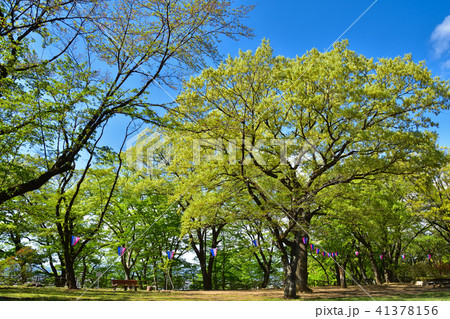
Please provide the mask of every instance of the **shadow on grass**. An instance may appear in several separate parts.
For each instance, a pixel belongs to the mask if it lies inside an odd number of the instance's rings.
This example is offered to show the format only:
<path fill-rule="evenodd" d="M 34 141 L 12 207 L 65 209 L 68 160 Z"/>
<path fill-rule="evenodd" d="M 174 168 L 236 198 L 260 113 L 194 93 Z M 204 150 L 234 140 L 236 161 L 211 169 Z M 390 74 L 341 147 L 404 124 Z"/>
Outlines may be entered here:
<path fill-rule="evenodd" d="M 40 287 L 0 286 L 0 301 L 73 301 L 77 300 L 92 301 L 190 301 L 210 300 L 217 301 L 223 300 L 228 301 L 279 301 L 283 300 L 283 290 L 278 290 L 221 291 L 168 291 L 160 292 L 156 291 L 148 292 L 143 290 L 139 291 L 114 291 L 110 289 L 69 290 L 65 288 L 45 287 Z M 395 291 L 394 288 L 380 287 L 367 287 L 372 297 L 378 301 L 407 301 L 450 300 L 450 289 L 424 289 L 405 285 L 405 287 L 401 287 L 402 291 Z M 355 288 L 344 290 L 340 290 L 335 287 L 325 287 L 316 289 L 314 294 L 300 295 L 300 301 L 363 301 L 372 300 L 370 297 L 361 295 L 361 291 Z"/>
<path fill-rule="evenodd" d="M 383 297 L 377 296 L 373 297 L 377 301 L 437 301 L 446 301 L 450 300 L 450 292 L 425 292 L 416 295 L 406 294 L 391 295 Z M 331 298 L 304 298 L 301 300 L 310 301 L 319 301 L 323 300 L 330 301 L 371 301 L 372 299 L 368 296 L 366 297 L 353 297 Z"/>

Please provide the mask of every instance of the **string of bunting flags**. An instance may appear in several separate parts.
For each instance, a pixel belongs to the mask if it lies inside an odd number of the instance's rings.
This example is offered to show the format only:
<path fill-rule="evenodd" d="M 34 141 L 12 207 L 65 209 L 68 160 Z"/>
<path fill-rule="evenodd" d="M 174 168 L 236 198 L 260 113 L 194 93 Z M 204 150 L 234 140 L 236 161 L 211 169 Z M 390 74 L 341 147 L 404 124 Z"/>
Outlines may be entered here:
<path fill-rule="evenodd" d="M 121 256 L 123 255 L 126 249 L 127 248 L 119 246 L 118 249 L 118 255 Z"/>
<path fill-rule="evenodd" d="M 80 239 L 80 238 L 75 236 L 71 236 L 71 246 L 75 246 L 78 242 Z"/>
<path fill-rule="evenodd" d="M 334 258 L 338 256 L 340 254 L 337 252 L 332 252 L 328 253 L 326 252 L 322 252 L 322 256 L 332 257 Z M 315 248 L 314 244 L 311 243 L 309 246 L 310 246 L 311 251 L 315 251 L 316 254 L 320 254 L 320 249 L 318 248 L 315 249 L 314 246 Z M 307 244 L 309 239 L 310 238 L 304 237 L 302 239 L 303 244 Z M 381 260 L 385 258 L 385 255 L 381 254 L 380 253 L 379 257 Z M 401 258 L 404 261 L 406 257 L 406 255 L 402 253 Z M 359 251 L 355 251 L 355 255 L 358 256 L 359 256 L 361 252 Z M 431 259 L 431 255 L 427 253 L 427 257 L 430 261 Z"/>
<path fill-rule="evenodd" d="M 379 257 L 380 260 L 384 259 L 386 256 L 382 254 L 380 254 Z M 407 255 L 403 254 L 401 255 L 400 256 L 403 261 L 404 261 L 406 257 L 406 256 Z M 359 251 L 355 251 L 355 255 L 358 256 L 362 253 Z M 431 255 L 429 254 L 427 254 L 427 259 L 431 260 Z"/>
<path fill-rule="evenodd" d="M 167 255 L 169 260 L 172 260 L 174 256 L 174 251 L 167 251 Z"/>
<path fill-rule="evenodd" d="M 321 256 L 334 258 L 338 257 L 339 253 L 337 252 L 328 252 L 322 251 Z M 80 238 L 81 237 L 71 236 L 71 245 L 74 246 L 79 242 Z M 311 251 L 315 251 L 316 254 L 320 255 L 321 250 L 319 248 L 315 248 L 314 244 L 309 244 Z M 118 256 L 122 256 L 127 248 L 120 246 L 118 248 Z M 212 257 L 216 257 L 217 255 L 218 248 L 210 248 L 210 252 Z M 168 251 L 166 252 L 168 259 L 172 260 L 174 257 L 175 251 Z M 259 247 L 259 240 L 252 240 L 252 245 L 255 247 Z M 308 238 L 303 236 L 302 241 L 305 246 L 308 242 Z M 355 251 L 355 256 L 358 256 L 362 253 L 359 251 Z M 404 261 L 407 255 L 403 254 L 402 253 L 401 258 Z M 381 261 L 385 256 L 382 254 L 378 255 Z M 431 261 L 431 254 L 427 254 L 427 259 Z"/>
<path fill-rule="evenodd" d="M 337 252 L 327 252 L 323 251 L 321 255 L 325 257 L 331 257 L 333 258 L 338 257 L 339 253 Z M 313 252 L 314 250 L 316 254 L 320 254 L 320 252 L 321 252 L 319 248 L 314 248 L 314 244 L 310 244 L 310 247 Z M 216 257 L 218 248 L 212 248 L 211 247 L 210 252 L 213 257 Z M 174 251 L 167 251 L 167 256 L 170 260 L 174 258 Z M 118 251 L 120 256 L 123 254 L 126 248 L 124 247 L 118 247 Z M 259 246 L 259 244 L 258 240 L 252 240 L 252 244 L 255 248 Z M 402 260 L 405 260 L 406 256 L 405 254 L 402 254 L 401 257 Z M 361 251 L 355 251 L 356 256 L 360 255 Z M 378 258 L 382 259 L 386 256 L 380 254 Z M 427 257 L 430 261 L 432 256 L 428 253 Z M 75 237 L 77 239 L 74 245 L 78 242 L 79 238 Z"/>
<path fill-rule="evenodd" d="M 333 257 L 333 258 L 338 256 L 338 252 L 326 253 L 328 252 L 322 252 L 322 256 Z M 315 254 L 320 254 L 320 249 L 318 248 L 315 249 L 315 245 L 311 243 L 309 246 L 310 246 L 311 251 L 315 251 L 317 253 Z M 309 239 L 307 237 L 303 237 L 302 240 L 303 244 L 307 244 Z"/>

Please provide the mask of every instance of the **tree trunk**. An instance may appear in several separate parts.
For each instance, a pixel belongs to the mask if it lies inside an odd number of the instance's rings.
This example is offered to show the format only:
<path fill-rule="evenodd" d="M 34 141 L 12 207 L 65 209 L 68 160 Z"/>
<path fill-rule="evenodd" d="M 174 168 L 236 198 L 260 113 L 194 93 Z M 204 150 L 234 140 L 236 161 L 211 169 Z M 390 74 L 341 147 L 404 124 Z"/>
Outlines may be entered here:
<path fill-rule="evenodd" d="M 146 289 L 144 287 L 144 282 L 142 278 L 146 278 L 144 277 L 142 277 L 138 272 L 135 274 L 140 286 L 141 291 L 142 289 Z"/>
<path fill-rule="evenodd" d="M 308 257 L 307 248 L 309 244 L 309 239 L 307 236 L 305 233 L 301 236 L 307 238 L 308 240 L 305 245 L 302 240 L 298 240 L 299 249 L 297 249 L 298 255 L 298 261 L 296 269 L 296 287 L 299 293 L 312 293 L 312 290 L 308 286 L 308 274 L 307 259 Z"/>
<path fill-rule="evenodd" d="M 213 262 L 213 265 L 211 273 L 214 275 L 212 276 L 213 282 L 213 288 L 214 290 L 218 290 L 218 286 L 217 269 L 217 262 Z"/>
<path fill-rule="evenodd" d="M 28 280 L 28 275 L 29 273 L 28 268 L 25 262 L 21 261 L 19 263 L 20 269 L 19 274 L 20 272 L 20 281 L 22 285 L 26 283 Z"/>
<path fill-rule="evenodd" d="M 269 282 L 270 278 L 272 261 L 273 254 L 272 256 L 272 251 L 269 252 L 269 255 L 267 259 L 266 257 L 263 250 L 261 248 L 259 251 L 260 255 L 261 253 L 261 259 L 255 251 L 254 255 L 258 263 L 258 264 L 263 272 L 263 279 L 261 284 L 261 288 L 266 288 Z"/>
<path fill-rule="evenodd" d="M 87 272 L 87 270 L 86 257 L 83 257 L 82 261 L 83 263 L 83 270 L 81 280 L 81 288 L 84 288 L 85 281 Z"/>
<path fill-rule="evenodd" d="M 336 278 L 336 282 L 337 286 L 341 286 L 341 281 L 340 270 L 341 270 L 337 263 L 334 263 L 335 269 Z"/>
<path fill-rule="evenodd" d="M 154 281 L 155 289 L 158 290 L 159 290 L 159 288 L 157 278 L 156 267 L 156 263 L 154 260 L 153 265 L 153 269 L 152 269 Z"/>
<path fill-rule="evenodd" d="M 66 281 L 68 289 L 78 289 L 75 275 L 74 266 L 74 259 L 72 256 L 72 250 L 71 252 L 72 247 L 70 246 L 70 242 L 71 241 L 67 240 L 63 243 L 63 250 L 65 267 L 66 275 Z"/>
<path fill-rule="evenodd" d="M 262 283 L 261 284 L 261 288 L 267 288 L 270 278 L 270 271 L 264 268 L 263 270 L 264 274 Z"/>
<path fill-rule="evenodd" d="M 330 284 L 329 276 L 327 270 L 322 263 L 318 258 L 313 257 L 313 258 L 320 266 L 324 272 L 325 275 L 327 279 L 327 285 L 331 285 Z"/>
<path fill-rule="evenodd" d="M 386 257 L 387 259 L 386 252 L 384 251 L 382 252 L 383 258 L 382 260 L 381 258 L 381 266 L 379 272 L 380 270 L 380 276 L 384 277 L 385 282 L 388 283 L 389 283 L 388 279 L 389 280 L 386 269 Z"/>
<path fill-rule="evenodd" d="M 56 287 L 65 287 L 66 283 L 66 275 L 64 271 L 61 275 L 58 275 L 54 277 L 55 288 Z"/>
<path fill-rule="evenodd" d="M 168 290 L 168 276 L 166 271 L 165 269 L 163 273 L 164 283 L 164 289 L 167 290 Z"/>
<path fill-rule="evenodd" d="M 206 252 L 205 252 L 202 247 L 198 252 L 197 256 L 199 260 L 202 276 L 203 290 L 212 290 L 212 271 L 208 271 L 209 269 L 208 265 L 206 263 Z"/>
<path fill-rule="evenodd" d="M 124 265 L 125 279 L 126 280 L 130 280 L 131 278 L 131 268 L 127 267 L 128 266 Z"/>
<path fill-rule="evenodd" d="M 297 280 L 296 272 L 296 268 L 298 267 L 292 267 L 292 265 L 288 265 L 285 268 L 284 292 L 284 299 L 298 299 L 298 297 L 296 293 L 296 278 Z"/>
<path fill-rule="evenodd" d="M 212 266 L 212 262 L 210 261 L 209 265 L 207 265 L 206 260 L 206 251 L 202 250 L 204 249 L 202 248 L 197 256 L 200 262 L 201 272 L 202 274 L 203 290 L 212 290 L 212 269 L 210 269 L 210 266 Z"/>
<path fill-rule="evenodd" d="M 126 251 L 121 257 L 121 263 L 122 263 L 125 274 L 125 280 L 129 280 L 132 279 L 131 272 L 131 270 L 134 264 L 134 262 L 132 262 L 131 257 L 132 251 Z"/>
<path fill-rule="evenodd" d="M 384 274 L 383 272 L 385 283 L 390 283 L 389 277 L 386 269 L 384 269 Z"/>
<path fill-rule="evenodd" d="M 72 260 L 67 260 L 66 258 L 66 271 L 67 285 L 68 289 L 78 289 L 77 286 L 76 278 L 75 276 L 74 265 Z"/>
<path fill-rule="evenodd" d="M 196 247 L 196 242 L 192 234 L 189 235 L 191 240 L 191 245 L 199 261 L 202 275 L 203 287 L 204 290 L 212 290 L 212 280 L 213 266 L 215 263 L 215 257 L 209 254 L 209 251 L 207 241 L 207 228 L 200 228 L 195 231 L 199 247 Z M 211 248 L 216 248 L 219 243 L 218 237 L 225 224 L 219 224 L 221 225 L 211 226 L 211 233 L 212 237 L 211 240 Z M 207 261 L 207 255 L 209 255 L 208 262 Z"/>
<path fill-rule="evenodd" d="M 226 254 L 225 246 L 222 247 L 224 247 L 223 252 L 222 269 L 222 283 L 221 281 L 222 290 L 225 290 L 225 285 L 226 287 L 225 280 L 225 274 Z"/>
<path fill-rule="evenodd" d="M 172 267 L 169 267 L 168 273 L 168 277 L 171 285 L 171 290 L 175 290 L 173 283 L 173 276 Z"/>
<path fill-rule="evenodd" d="M 18 263 L 20 268 L 19 273 L 20 273 L 21 285 L 25 284 L 28 280 L 28 270 L 26 266 L 26 262 L 25 261 L 20 259 L 15 259 Z M 15 252 L 16 254 L 24 247 L 21 243 L 21 238 L 20 233 L 10 232 L 10 236 L 9 236 L 15 247 Z"/>
<path fill-rule="evenodd" d="M 339 268 L 339 279 L 340 287 L 343 288 L 347 288 L 347 284 L 346 280 L 345 271 L 347 262 L 344 262 L 340 265 L 342 266 L 337 268 Z"/>
<path fill-rule="evenodd" d="M 297 278 L 298 264 L 300 252 L 299 253 L 300 248 L 299 243 L 300 235 L 298 231 L 294 236 L 294 240 L 287 245 L 283 241 L 281 238 L 277 237 L 277 245 L 280 250 L 282 263 L 285 276 L 284 281 L 284 299 L 298 299 L 296 286 L 297 284 Z"/>
<path fill-rule="evenodd" d="M 359 269 L 359 274 L 361 278 L 361 280 L 362 278 L 367 285 L 368 283 L 368 275 L 367 277 L 365 266 L 362 260 L 360 255 L 358 255 L 357 260 L 358 258 L 358 262 L 357 269 Z"/>
<path fill-rule="evenodd" d="M 397 282 L 398 280 L 397 276 L 396 276 L 395 272 L 390 269 L 389 270 L 389 266 L 392 266 L 392 263 L 391 265 L 385 266 L 384 271 L 384 275 L 385 281 L 386 283 Z"/>
<path fill-rule="evenodd" d="M 61 274 L 59 275 L 57 270 L 53 263 L 53 260 L 51 256 L 49 256 L 50 266 L 51 267 L 54 278 L 55 287 L 65 287 L 66 281 L 66 275 L 64 259 L 58 254 L 59 260 L 60 258 L 61 270 Z"/>
<path fill-rule="evenodd" d="M 147 285 L 148 284 L 147 279 L 148 265 L 149 261 L 149 257 L 147 256 L 145 259 L 145 261 L 142 266 L 143 270 L 142 271 L 142 275 L 139 279 L 139 276 L 138 278 L 140 281 L 140 288 L 143 289 L 144 289 L 144 281 L 142 280 L 145 280 L 145 285 Z"/>
<path fill-rule="evenodd" d="M 203 285 L 203 290 L 210 291 L 208 290 L 212 290 L 212 272 L 210 272 L 208 273 L 205 268 L 205 271 L 202 271 Z"/>
<path fill-rule="evenodd" d="M 374 272 L 375 282 L 376 285 L 380 285 L 382 284 L 381 275 L 374 259 L 373 253 L 372 255 L 370 252 L 369 257 L 370 262 L 373 272 Z"/>

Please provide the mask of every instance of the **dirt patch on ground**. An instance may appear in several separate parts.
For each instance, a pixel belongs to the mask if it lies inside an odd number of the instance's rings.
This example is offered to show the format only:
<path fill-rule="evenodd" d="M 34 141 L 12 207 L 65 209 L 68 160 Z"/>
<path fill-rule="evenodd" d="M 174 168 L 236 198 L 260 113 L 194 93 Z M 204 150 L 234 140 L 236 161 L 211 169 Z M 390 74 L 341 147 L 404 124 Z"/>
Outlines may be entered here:
<path fill-rule="evenodd" d="M 374 299 L 385 299 L 393 296 L 397 300 L 405 295 L 409 296 L 416 295 L 419 297 L 431 293 L 435 294 L 446 295 L 450 298 L 450 288 L 442 288 L 424 287 L 406 284 L 390 284 L 392 285 L 374 286 L 349 286 L 346 290 L 336 286 L 316 287 L 312 287 L 313 293 L 309 294 L 299 294 L 300 300 L 314 300 L 318 299 L 322 300 L 333 299 L 361 298 Z M 262 289 L 260 290 L 250 290 L 246 291 L 242 290 L 216 291 L 178 291 L 170 292 L 168 291 L 160 293 L 154 291 L 153 294 L 160 294 L 169 299 L 173 298 L 187 300 L 278 300 L 283 299 L 283 290 L 279 289 Z"/>
<path fill-rule="evenodd" d="M 312 288 L 314 293 L 310 295 L 305 294 L 301 294 L 300 297 L 307 300 L 316 299 L 333 299 L 357 297 L 371 297 L 374 299 L 393 296 L 406 295 L 422 295 L 428 292 L 434 293 L 438 292 L 450 294 L 450 288 L 441 288 L 425 287 L 406 284 L 388 284 L 390 285 L 374 286 L 350 286 L 345 289 L 334 286 Z"/>
<path fill-rule="evenodd" d="M 69 290 L 64 288 L 46 287 L 0 287 L 0 300 L 95 300 L 164 301 L 258 301 L 283 300 L 283 289 L 240 290 L 208 291 L 152 291 L 148 292 L 144 290 L 132 291 L 115 291 L 108 289 Z M 313 293 L 309 294 L 299 294 L 299 300 L 389 300 L 395 301 L 410 300 L 450 300 L 450 287 L 444 288 L 423 287 L 405 284 L 392 284 L 380 286 L 350 286 L 344 290 L 336 286 L 312 287 Z"/>

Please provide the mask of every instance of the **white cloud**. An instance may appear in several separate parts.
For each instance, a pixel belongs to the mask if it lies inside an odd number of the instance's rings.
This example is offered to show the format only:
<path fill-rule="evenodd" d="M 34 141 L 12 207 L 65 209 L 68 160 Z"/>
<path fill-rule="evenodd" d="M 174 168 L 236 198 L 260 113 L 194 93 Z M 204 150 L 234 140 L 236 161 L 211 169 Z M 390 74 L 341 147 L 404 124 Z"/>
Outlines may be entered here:
<path fill-rule="evenodd" d="M 433 32 L 431 36 L 431 40 L 436 57 L 439 58 L 446 52 L 450 50 L 450 15 L 448 15 L 441 24 L 437 25 Z"/>
<path fill-rule="evenodd" d="M 442 68 L 445 70 L 450 70 L 450 60 L 445 61 L 442 65 Z"/>

